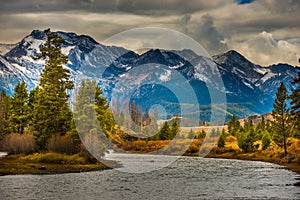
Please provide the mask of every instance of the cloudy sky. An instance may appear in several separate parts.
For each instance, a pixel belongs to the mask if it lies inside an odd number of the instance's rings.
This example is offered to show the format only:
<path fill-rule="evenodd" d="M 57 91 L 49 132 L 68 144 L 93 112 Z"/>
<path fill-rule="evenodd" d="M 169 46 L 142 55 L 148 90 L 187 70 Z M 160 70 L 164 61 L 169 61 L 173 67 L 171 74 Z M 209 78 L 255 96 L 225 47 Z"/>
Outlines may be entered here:
<path fill-rule="evenodd" d="M 0 35 L 0 43 L 16 43 L 35 29 L 43 30 L 49 27 L 53 30 L 59 30 L 89 35 L 100 42 L 117 33 L 134 28 L 149 27 L 156 27 L 169 28 L 184 33 L 197 41 L 212 55 L 224 52 L 230 49 L 235 49 L 255 63 L 265 65 L 284 62 L 299 66 L 298 60 L 300 56 L 300 0 L 214 0 L 210 1 L 204 0 L 91 0 L 49 0 L 45 1 L 37 0 L 0 0 L 0 20 L 1 24 Z"/>

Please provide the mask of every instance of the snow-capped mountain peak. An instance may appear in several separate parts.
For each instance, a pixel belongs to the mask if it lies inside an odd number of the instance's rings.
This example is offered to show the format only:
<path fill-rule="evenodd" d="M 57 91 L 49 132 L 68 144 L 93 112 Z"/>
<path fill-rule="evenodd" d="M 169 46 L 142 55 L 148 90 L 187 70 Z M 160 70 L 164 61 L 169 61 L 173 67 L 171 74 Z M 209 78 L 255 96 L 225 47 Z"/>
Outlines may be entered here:
<path fill-rule="evenodd" d="M 213 59 L 200 56 L 188 49 L 180 50 L 171 50 L 151 49 L 141 55 L 121 47 L 101 45 L 89 36 L 63 32 L 57 32 L 66 42 L 62 47 L 62 52 L 68 56 L 68 62 L 65 67 L 71 70 L 71 77 L 74 81 L 78 74 L 91 78 L 99 80 L 99 84 L 109 100 L 114 87 L 118 81 L 133 75 L 132 82 L 137 81 L 141 81 L 139 74 L 146 78 L 156 78 L 163 82 L 172 82 L 172 84 L 180 84 L 173 81 L 175 73 L 180 73 L 188 81 L 198 98 L 199 104 L 204 105 L 210 105 L 210 96 L 207 86 L 209 85 L 215 88 L 215 90 L 226 93 L 228 108 L 226 113 L 235 114 L 241 117 L 270 111 L 275 93 L 281 81 L 284 81 L 289 91 L 292 89 L 291 81 L 296 77 L 299 67 L 291 66 L 287 64 L 280 64 L 264 67 L 252 63 L 239 53 L 233 50 L 227 52 L 219 55 L 213 56 Z M 40 75 L 44 67 L 44 61 L 32 59 L 40 52 L 40 47 L 46 40 L 46 34 L 42 31 L 38 30 L 34 30 L 16 45 L 0 45 L 0 50 L 6 48 L 6 53 L 0 56 L 0 90 L 5 90 L 10 96 L 13 92 L 13 89 L 20 80 L 25 80 L 30 90 L 37 85 L 39 81 Z M 164 65 L 164 68 L 157 70 L 157 74 L 149 74 L 152 65 L 159 67 Z M 151 92 L 151 95 L 162 95 L 160 98 L 164 97 L 160 87 L 153 87 L 157 89 Z M 219 74 L 224 82 L 223 87 L 216 83 L 215 76 Z M 146 97 L 140 97 L 142 101 Z M 185 102 L 189 103 L 188 97 Z"/>

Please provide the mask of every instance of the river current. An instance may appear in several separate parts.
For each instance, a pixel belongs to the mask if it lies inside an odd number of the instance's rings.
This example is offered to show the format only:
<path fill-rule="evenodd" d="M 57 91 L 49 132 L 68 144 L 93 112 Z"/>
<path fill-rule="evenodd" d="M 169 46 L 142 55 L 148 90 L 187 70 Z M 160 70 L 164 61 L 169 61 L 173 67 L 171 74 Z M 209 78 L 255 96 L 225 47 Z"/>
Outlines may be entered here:
<path fill-rule="evenodd" d="M 298 175 L 277 165 L 263 162 L 217 159 L 194 157 L 177 157 L 175 161 L 173 156 L 165 156 L 118 154 L 112 154 L 107 158 L 117 160 L 124 166 L 117 169 L 79 173 L 44 175 L 12 175 L 0 177 L 0 195 L 2 200 L 11 199 L 68 199 L 72 200 L 81 199 L 102 199 L 107 200 L 148 199 L 170 200 L 203 199 L 300 199 L 300 188 L 293 185 L 300 179 Z M 154 170 L 157 163 L 161 166 Z"/>

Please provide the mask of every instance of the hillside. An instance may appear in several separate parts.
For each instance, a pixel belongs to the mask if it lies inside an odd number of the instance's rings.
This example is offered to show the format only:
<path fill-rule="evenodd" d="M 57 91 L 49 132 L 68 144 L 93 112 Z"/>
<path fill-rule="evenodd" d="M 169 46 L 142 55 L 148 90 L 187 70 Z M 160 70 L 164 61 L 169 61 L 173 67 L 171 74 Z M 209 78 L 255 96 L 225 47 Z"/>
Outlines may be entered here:
<path fill-rule="evenodd" d="M 118 103 L 122 106 L 125 96 L 131 102 L 136 102 L 141 105 L 143 110 L 159 103 L 166 109 L 166 113 L 161 115 L 162 118 L 169 118 L 179 113 L 184 117 L 197 118 L 206 121 L 213 121 L 224 116 L 229 119 L 232 114 L 236 114 L 240 119 L 246 117 L 271 111 L 276 90 L 282 80 L 290 92 L 292 88 L 291 82 L 296 76 L 300 68 L 286 64 L 276 64 L 269 66 L 261 66 L 253 63 L 234 50 L 209 58 L 198 55 L 190 50 L 171 50 L 151 49 L 141 54 L 119 47 L 102 45 L 89 36 L 63 32 L 56 32 L 66 41 L 61 50 L 68 56 L 69 62 L 64 66 L 71 70 L 71 78 L 77 84 L 84 78 L 97 79 L 105 95 L 111 103 L 115 99 L 124 99 Z M 26 81 L 29 91 L 37 85 L 44 66 L 44 61 L 33 59 L 39 52 L 39 47 L 46 41 L 46 35 L 41 31 L 35 30 L 15 45 L 0 45 L 5 49 L 0 56 L 0 90 L 5 90 L 7 94 L 12 95 L 14 87 L 21 79 Z M 212 113 L 218 117 L 213 117 Z"/>

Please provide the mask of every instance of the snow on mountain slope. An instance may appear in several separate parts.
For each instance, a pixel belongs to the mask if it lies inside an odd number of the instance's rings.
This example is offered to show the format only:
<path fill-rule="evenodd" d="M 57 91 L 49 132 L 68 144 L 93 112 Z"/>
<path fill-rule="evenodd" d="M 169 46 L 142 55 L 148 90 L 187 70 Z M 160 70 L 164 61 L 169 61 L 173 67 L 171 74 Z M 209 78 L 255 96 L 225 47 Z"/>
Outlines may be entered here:
<path fill-rule="evenodd" d="M 128 75 L 135 70 L 135 75 L 130 79 L 133 83 L 139 81 L 141 77 L 135 77 L 139 74 L 149 79 L 157 79 L 163 82 L 173 81 L 174 75 L 178 72 L 187 79 L 194 90 L 201 105 L 208 105 L 211 103 L 208 88 L 209 86 L 220 92 L 226 93 L 227 101 L 231 106 L 230 114 L 243 109 L 246 115 L 269 111 L 272 105 L 275 93 L 280 82 L 284 80 L 289 92 L 294 86 L 290 84 L 300 69 L 286 64 L 281 64 L 265 67 L 254 64 L 237 52 L 232 50 L 220 55 L 213 56 L 213 60 L 196 54 L 192 51 L 187 49 L 181 50 L 169 50 L 151 49 L 141 55 L 136 54 L 132 51 L 120 47 L 112 46 L 107 46 L 100 44 L 90 37 L 85 35 L 78 35 L 74 33 L 57 32 L 66 42 L 62 47 L 62 52 L 68 56 L 68 62 L 64 67 L 70 69 L 71 73 L 71 77 L 74 81 L 78 75 L 99 80 L 99 83 L 109 100 L 112 91 L 118 82 L 129 77 Z M 46 40 L 46 36 L 43 31 L 35 30 L 18 43 L 10 46 L 0 45 L 0 50 L 6 48 L 7 52 L 3 55 L 0 55 L 0 90 L 4 90 L 11 95 L 16 84 L 21 80 L 25 80 L 29 89 L 34 88 L 38 83 L 40 76 L 45 64 L 44 60 L 35 60 L 41 46 Z M 166 67 L 157 71 L 156 75 L 151 73 L 145 67 L 156 64 Z M 154 87 L 157 91 L 152 91 L 151 95 L 164 95 L 159 87 Z M 224 84 L 218 84 L 215 77 L 220 75 Z"/>
<path fill-rule="evenodd" d="M 88 36 L 79 36 L 73 33 L 56 32 L 67 42 L 62 47 L 62 52 L 69 56 L 69 61 L 65 67 L 70 70 L 74 80 L 75 76 L 77 70 L 82 68 L 82 70 L 93 75 L 97 71 L 101 72 L 101 68 L 114 61 L 116 57 L 123 54 L 127 50 L 117 47 L 112 47 L 101 45 Z M 46 36 L 43 31 L 35 30 L 27 36 L 2 57 L 2 62 L 10 71 L 6 73 L 12 73 L 28 82 L 28 88 L 31 89 L 36 86 L 38 82 L 45 63 L 45 60 L 35 60 L 34 58 L 39 54 L 41 45 L 46 41 Z M 2 85 L 4 81 L 8 82 L 10 80 L 0 77 Z M 12 93 L 11 89 L 7 89 L 7 93 Z M 0 73 L 1 74 L 5 73 L 1 69 Z"/>

